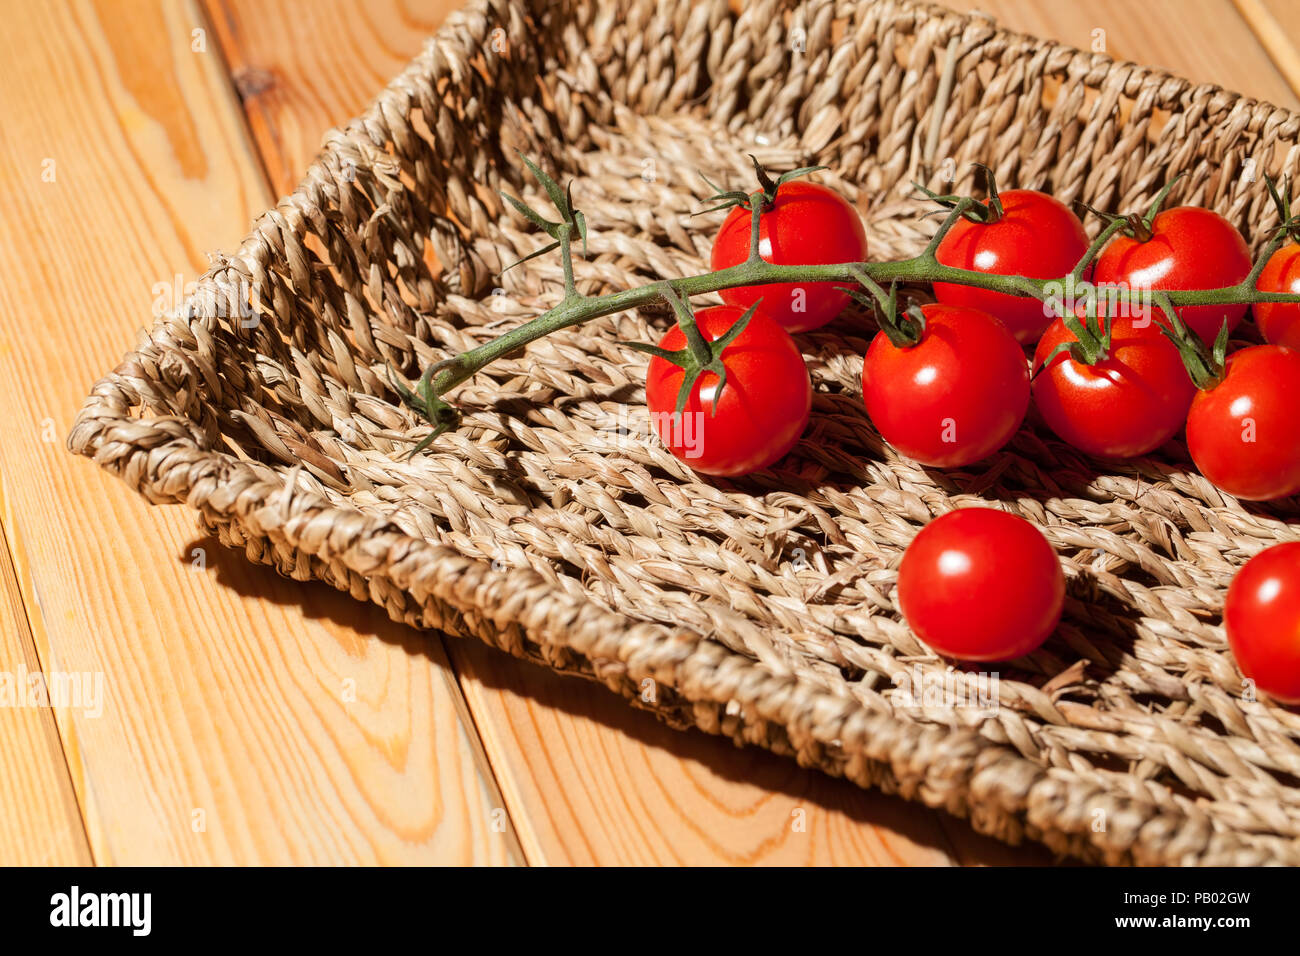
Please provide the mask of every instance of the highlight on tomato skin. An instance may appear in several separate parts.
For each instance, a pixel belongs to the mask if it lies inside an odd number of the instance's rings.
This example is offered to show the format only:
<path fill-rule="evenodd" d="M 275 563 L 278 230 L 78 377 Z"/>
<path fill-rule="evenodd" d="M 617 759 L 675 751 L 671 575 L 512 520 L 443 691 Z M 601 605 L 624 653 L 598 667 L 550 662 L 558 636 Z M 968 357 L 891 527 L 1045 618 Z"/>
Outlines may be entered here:
<path fill-rule="evenodd" d="M 784 329 L 763 312 L 757 310 L 739 336 L 721 352 L 728 378 L 718 398 L 718 376 L 706 371 L 695 384 L 680 416 L 675 411 L 684 369 L 658 356 L 652 357 L 647 370 L 646 393 L 652 424 L 666 447 L 695 471 L 717 477 L 738 477 L 769 467 L 785 456 L 796 443 L 810 420 L 812 397 L 811 380 L 799 348 Z M 725 305 L 701 309 L 694 319 L 707 342 L 720 338 L 745 314 L 743 309 Z M 660 340 L 659 347 L 674 352 L 686 346 L 685 334 L 675 325 Z"/>
<path fill-rule="evenodd" d="M 1262 693 L 1288 706 L 1300 704 L 1300 541 L 1274 545 L 1253 557 L 1236 575 L 1229 589 L 1225 603 L 1224 622 L 1230 648 L 1242 672 Z"/>
<path fill-rule="evenodd" d="M 915 634 L 940 655 L 966 661 L 987 662 L 1011 660 L 1036 650 L 1058 626 L 1064 606 L 1065 580 L 1059 557 L 1042 533 L 1031 522 L 1003 511 L 987 508 L 968 508 L 954 511 L 930 522 L 914 539 L 905 552 L 899 571 L 897 597 L 903 616 Z"/>
<path fill-rule="evenodd" d="M 1259 501 L 1275 500 L 1300 494 L 1300 384 L 1300 352 L 1272 344 L 1244 348 L 1228 356 L 1221 382 L 1196 394 L 1187 417 L 1186 434 L 1189 453 L 1201 474 L 1219 489 L 1240 499 Z"/>
<path fill-rule="evenodd" d="M 928 467 L 953 468 L 969 466 L 1000 450 L 1014 435 L 1024 421 L 1030 397 L 1029 372 L 1023 351 L 1000 320 L 980 310 L 929 303 L 921 307 L 925 327 L 917 344 L 899 347 L 881 330 L 866 351 L 863 372 L 863 400 L 868 414 L 881 436 L 901 454 Z"/>
<path fill-rule="evenodd" d="M 868 240 L 858 211 L 836 191 L 824 185 L 795 179 L 778 186 L 773 205 L 760 213 L 760 257 L 769 263 L 785 265 L 813 265 L 863 262 L 868 257 Z M 719 294 L 725 303 L 744 309 L 762 299 L 763 310 L 789 332 L 813 331 L 836 318 L 852 300 L 838 282 L 806 282 L 743 286 L 724 290 Z M 711 253 L 711 269 L 717 271 L 745 262 L 749 255 L 752 236 L 752 217 L 748 206 L 734 206 L 721 226 Z"/>
<path fill-rule="evenodd" d="M 1249 248 L 1239 230 L 1226 219 L 1212 210 L 1196 206 L 1181 206 L 1160 211 L 1151 223 L 1151 238 L 1146 241 L 1121 234 L 1114 237 L 1098 257 L 1094 269 L 1094 280 L 1098 286 L 1114 286 L 1133 290 L 1212 289 L 1235 285 L 1248 277 L 1252 266 Z M 1180 306 L 1175 310 L 1181 320 L 1207 343 L 1212 343 L 1226 320 L 1231 331 L 1240 323 L 1248 307 L 1243 304 Z M 1157 310 L 1153 310 L 1156 321 L 1166 321 Z"/>

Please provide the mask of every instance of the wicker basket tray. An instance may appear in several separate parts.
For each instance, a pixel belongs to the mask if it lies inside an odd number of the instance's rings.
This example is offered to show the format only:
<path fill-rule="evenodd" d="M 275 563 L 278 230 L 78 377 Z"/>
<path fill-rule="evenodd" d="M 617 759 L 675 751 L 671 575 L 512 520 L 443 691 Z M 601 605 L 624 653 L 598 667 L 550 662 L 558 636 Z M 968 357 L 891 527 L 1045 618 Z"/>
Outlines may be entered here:
<path fill-rule="evenodd" d="M 498 270 L 542 243 L 496 196 L 501 188 L 542 203 L 513 150 L 546 158 L 589 216 L 593 240 L 578 280 L 589 291 L 704 271 L 716 216 L 691 219 L 707 189 L 700 178 L 746 182 L 749 151 L 775 169 L 825 162 L 822 178 L 859 202 L 876 259 L 915 255 L 935 226 L 908 183 L 971 187 L 969 162 L 988 162 L 1002 181 L 1125 211 L 1145 203 L 1173 174 L 1188 172 L 1171 198 L 1213 206 L 1255 237 L 1277 220 L 1250 166 L 1295 172 L 1300 115 L 1176 77 L 999 30 L 986 20 L 901 2 L 754 2 L 737 15 L 723 2 L 477 0 L 456 15 L 360 118 L 330 136 L 296 192 L 264 215 L 236 253 L 216 260 L 192 298 L 92 390 L 69 445 L 120 476 L 152 502 L 187 502 L 221 541 L 297 580 L 322 579 L 412 625 L 476 638 L 558 670 L 593 678 L 669 721 L 784 753 L 807 765 L 944 809 L 1009 842 L 1036 839 L 1063 854 L 1116 864 L 1300 864 L 1300 715 L 1247 697 L 1218 620 L 1233 571 L 1269 543 L 1297 539 L 1297 506 L 1244 507 L 1201 480 L 1176 442 L 1155 458 L 1102 469 L 1031 423 L 1003 453 L 966 472 L 929 472 L 884 448 L 861 408 L 858 376 L 871 327 L 852 315 L 801 339 L 815 387 L 812 427 L 780 468 L 736 483 L 699 479 L 652 439 L 641 393 L 646 357 L 617 341 L 650 338 L 663 318 L 624 313 L 542 340 L 453 392 L 466 423 L 411 462 L 401 456 L 425 432 L 390 388 L 387 366 L 413 379 L 426 363 L 481 342 L 553 304 L 564 287 L 558 262 L 540 258 L 497 279 Z M 934 516 L 982 502 L 1035 520 L 1064 558 L 1069 590 L 1064 624 L 1040 652 L 1004 668 L 981 707 L 973 674 L 952 670 L 911 635 L 893 604 L 896 568 L 909 539 Z M 907 693 L 947 681 L 945 694 Z"/>

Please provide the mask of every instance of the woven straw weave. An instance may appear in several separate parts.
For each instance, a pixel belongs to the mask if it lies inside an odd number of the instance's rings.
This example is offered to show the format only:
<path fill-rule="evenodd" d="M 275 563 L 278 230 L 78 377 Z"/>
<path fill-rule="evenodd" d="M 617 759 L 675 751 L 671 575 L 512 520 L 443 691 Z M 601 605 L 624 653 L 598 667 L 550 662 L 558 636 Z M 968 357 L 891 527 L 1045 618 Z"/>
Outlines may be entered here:
<path fill-rule="evenodd" d="M 411 462 L 401 456 L 426 432 L 387 384 L 388 365 L 413 381 L 425 364 L 487 340 L 559 300 L 564 277 L 554 256 L 497 274 L 545 241 L 498 199 L 502 188 L 541 208 L 545 200 L 513 151 L 543 158 L 591 221 L 590 257 L 577 265 L 580 288 L 592 293 L 705 270 L 718 214 L 693 218 L 712 181 L 748 184 L 748 151 L 776 170 L 824 162 L 821 178 L 858 202 L 877 259 L 915 255 L 936 226 L 908 183 L 969 190 L 973 160 L 991 164 L 1001 181 L 1120 211 L 1141 207 L 1174 173 L 1187 172 L 1171 198 L 1215 207 L 1257 240 L 1277 219 L 1250 168 L 1295 171 L 1300 116 L 1205 85 L 999 30 L 987 20 L 901 2 L 752 2 L 738 15 L 718 0 L 675 3 L 477 0 L 456 15 L 361 117 L 332 134 L 296 192 L 264 215 L 236 253 L 216 259 L 181 314 L 158 321 L 145 342 L 92 390 L 69 441 L 154 502 L 187 502 L 221 541 L 297 580 L 321 579 L 413 625 L 476 638 L 558 670 L 593 678 L 678 726 L 695 726 L 948 811 L 1011 843 L 1033 838 L 1068 856 L 1116 864 L 1300 863 L 1300 715 L 1245 695 L 1218 618 L 1232 573 L 1268 544 L 1297 538 L 1297 505 L 1243 506 L 1195 475 L 1179 442 L 1146 461 L 1099 466 L 1031 422 L 1004 452 L 966 471 L 927 471 L 886 449 L 861 408 L 859 378 L 871 323 L 853 314 L 800 339 L 815 386 L 812 427 L 776 470 L 734 483 L 698 478 L 650 437 L 642 390 L 646 358 L 618 341 L 655 339 L 665 317 L 625 313 L 553 336 L 491 367 L 453 393 L 466 423 Z M 1034 520 L 1062 556 L 1069 584 L 1064 624 L 1037 654 L 1001 668 L 994 707 L 955 707 L 903 694 L 912 674 L 970 682 L 913 638 L 894 606 L 895 573 L 905 546 L 927 521 L 952 509 L 982 503 Z"/>

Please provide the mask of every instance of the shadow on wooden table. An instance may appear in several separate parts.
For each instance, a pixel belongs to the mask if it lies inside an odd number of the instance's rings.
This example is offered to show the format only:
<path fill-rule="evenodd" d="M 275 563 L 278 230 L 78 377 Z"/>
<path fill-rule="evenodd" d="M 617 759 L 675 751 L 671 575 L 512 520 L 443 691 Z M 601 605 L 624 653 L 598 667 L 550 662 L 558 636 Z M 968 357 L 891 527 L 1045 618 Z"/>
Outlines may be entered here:
<path fill-rule="evenodd" d="M 840 817 L 849 827 L 881 831 L 871 855 L 883 863 L 910 864 L 923 855 L 940 864 L 947 858 L 963 864 L 996 865 L 1046 865 L 1054 862 L 1050 851 L 1036 845 L 1013 847 L 975 833 L 965 822 L 923 806 L 808 770 L 759 748 L 737 748 L 729 741 L 692 730 L 684 733 L 665 726 L 652 715 L 629 706 L 602 686 L 519 660 L 473 640 L 440 636 L 454 665 L 448 682 L 475 683 L 477 692 L 509 698 L 508 705 L 534 714 L 557 711 L 581 723 L 616 733 L 633 742 L 648 761 L 670 756 L 703 788 L 743 789 L 749 799 L 759 801 L 778 795 L 790 799 L 790 806 Z M 437 650 L 439 635 L 393 622 L 379 606 L 359 601 L 320 582 L 296 582 L 262 566 L 251 564 L 241 553 L 221 546 L 214 538 L 197 538 L 187 544 L 181 557 L 188 564 L 195 548 L 203 548 L 209 568 L 221 586 L 301 609 L 306 617 L 350 632 L 369 633 L 410 653 L 423 655 L 445 670 L 447 661 Z M 543 788 L 587 788 L 582 778 L 564 773 L 526 781 L 514 789 L 525 793 Z M 533 773 L 531 762 L 508 760 L 509 767 L 493 764 L 492 773 Z"/>

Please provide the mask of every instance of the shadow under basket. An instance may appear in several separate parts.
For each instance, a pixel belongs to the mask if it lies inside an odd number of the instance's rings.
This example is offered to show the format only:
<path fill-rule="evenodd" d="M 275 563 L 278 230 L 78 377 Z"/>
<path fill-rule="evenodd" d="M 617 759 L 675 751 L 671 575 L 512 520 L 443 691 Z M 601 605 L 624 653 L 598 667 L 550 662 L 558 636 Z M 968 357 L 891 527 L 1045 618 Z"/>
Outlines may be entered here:
<path fill-rule="evenodd" d="M 754 2 L 737 14 L 725 3 L 476 1 L 457 13 L 360 118 L 330 135 L 296 192 L 260 218 L 240 249 L 215 261 L 191 298 L 92 390 L 69 441 L 153 502 L 186 502 L 221 541 L 297 580 L 320 579 L 414 626 L 477 639 L 553 669 L 594 679 L 680 728 L 696 727 L 967 818 L 978 831 L 1093 862 L 1152 864 L 1300 864 L 1300 715 L 1253 696 L 1227 649 L 1219 611 L 1234 571 L 1269 544 L 1298 538 L 1296 502 L 1246 507 L 1197 476 L 1177 441 L 1149 459 L 1102 465 L 1064 446 L 1033 418 L 1002 453 L 965 471 L 928 471 L 885 448 L 860 405 L 861 358 L 874 327 L 854 313 L 799 339 L 815 384 L 812 423 L 793 453 L 772 470 L 730 483 L 698 477 L 654 439 L 644 405 L 645 356 L 620 341 L 655 341 L 665 317 L 627 312 L 553 335 L 490 367 L 450 394 L 465 422 L 409 461 L 427 428 L 402 405 L 391 383 L 537 315 L 563 294 L 563 273 L 555 255 L 500 272 L 547 241 L 500 201 L 500 189 L 545 206 L 515 151 L 540 158 L 590 220 L 590 254 L 577 262 L 578 286 L 589 294 L 704 271 L 720 213 L 693 217 L 710 191 L 699 175 L 735 188 L 751 182 L 750 152 L 775 171 L 813 164 L 863 212 L 874 259 L 916 255 L 937 226 L 911 183 L 946 191 L 974 189 L 973 161 L 991 165 L 1003 185 L 1038 188 L 1106 210 L 1137 210 L 1181 172 L 1170 203 L 1202 203 L 1228 216 L 1258 247 L 1277 222 L 1261 174 L 1296 172 L 1298 115 L 1208 86 L 998 29 L 989 20 L 902 2 Z M 1035 522 L 1061 555 L 1069 585 L 1064 622 L 1040 651 L 989 674 L 952 668 L 910 634 L 893 601 L 897 568 L 906 545 L 931 518 L 973 504 L 1002 508 Z"/>

